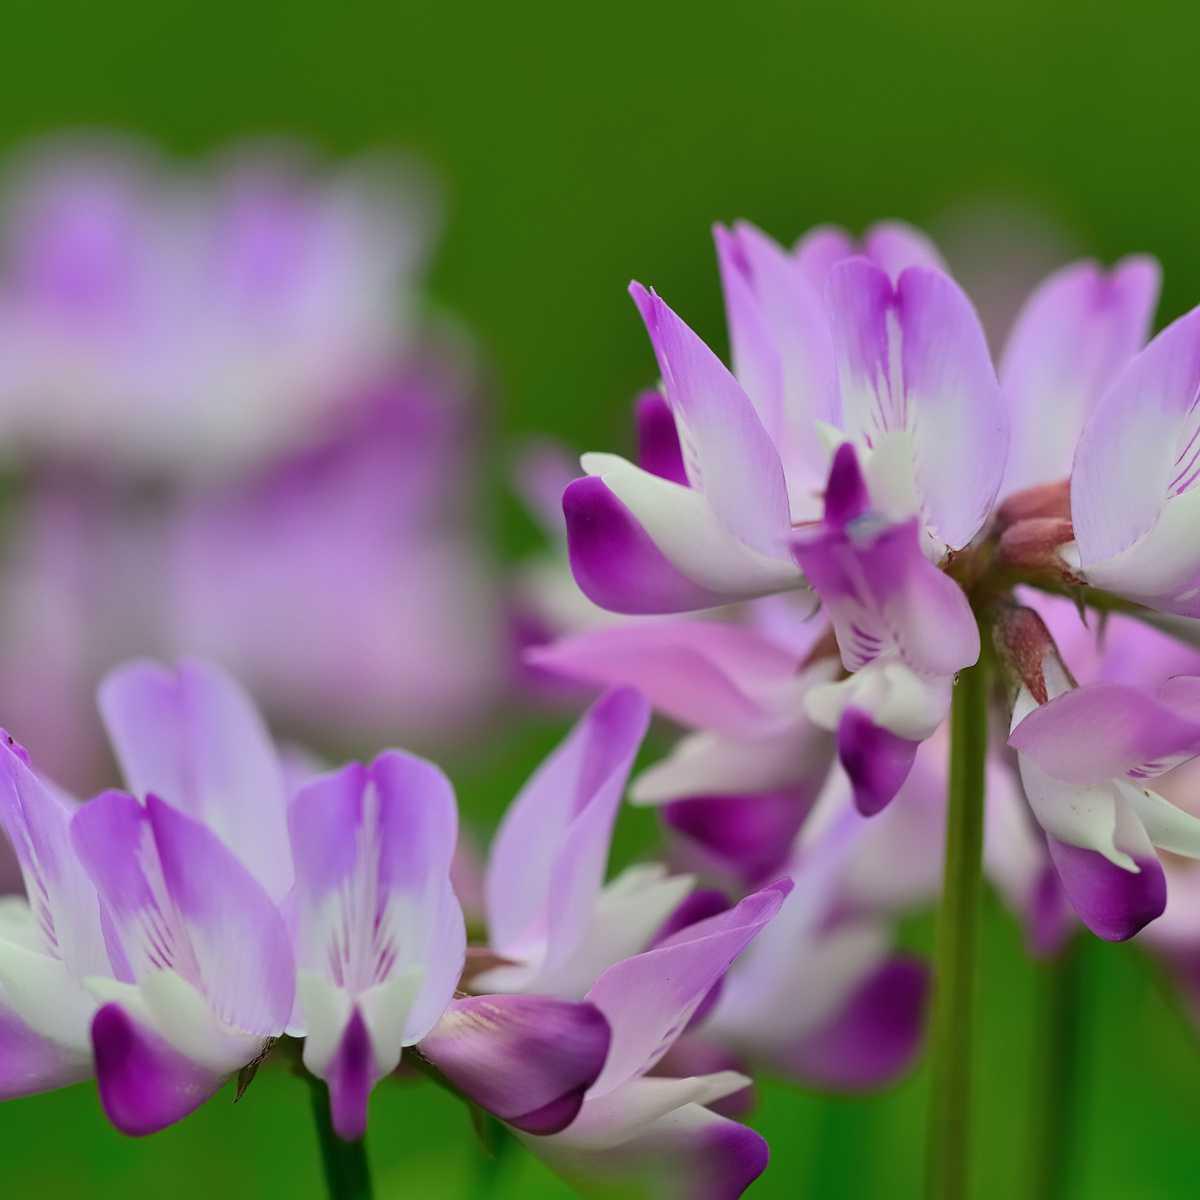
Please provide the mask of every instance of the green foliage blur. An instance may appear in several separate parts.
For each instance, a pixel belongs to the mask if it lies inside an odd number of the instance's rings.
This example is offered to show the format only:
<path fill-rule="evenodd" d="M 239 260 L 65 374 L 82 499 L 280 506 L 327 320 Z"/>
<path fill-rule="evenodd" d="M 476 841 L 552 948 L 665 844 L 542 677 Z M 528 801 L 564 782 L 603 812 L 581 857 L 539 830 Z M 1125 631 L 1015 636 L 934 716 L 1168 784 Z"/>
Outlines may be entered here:
<path fill-rule="evenodd" d="M 1010 0 L 1004 4 L 830 2 L 503 4 L 289 0 L 131 0 L 106 4 L 7 0 L 0 88 L 0 152 L 62 126 L 111 126 L 151 135 L 172 151 L 191 155 L 243 134 L 294 133 L 335 154 L 383 144 L 409 148 L 434 166 L 446 186 L 448 222 L 434 272 L 435 297 L 478 333 L 493 370 L 496 402 L 489 435 L 494 533 L 506 558 L 531 545 L 534 533 L 498 487 L 507 439 L 544 430 L 580 447 L 626 444 L 629 397 L 652 376 L 651 356 L 623 288 L 632 276 L 655 285 L 719 348 L 724 344 L 709 224 L 743 215 L 788 240 L 819 220 L 859 227 L 880 215 L 928 224 L 975 202 L 1012 202 L 1042 213 L 1083 250 L 1110 258 L 1135 249 L 1158 254 L 1166 267 L 1163 319 L 1200 300 L 1195 46 L 1200 10 L 1185 4 Z M 0 1106 L 0 1190 L 5 1197 L 318 1197 L 322 1194 L 303 1083 L 266 1069 L 236 1109 L 225 1093 L 180 1127 L 138 1144 L 104 1125 L 90 1086 Z M 1080 958 L 1079 1101 L 1068 1200 L 1148 1200 L 1194 1194 L 1200 1131 L 1200 1050 L 1137 949 L 1087 943 Z M 775 1162 L 753 1197 L 918 1197 L 923 1149 L 924 1078 L 918 1076 L 880 1098 L 826 1101 L 768 1081 L 755 1122 L 770 1138 Z M 983 967 L 975 1196 L 995 1200 L 1037 1195 L 1030 1174 L 1041 972 L 1025 959 L 1013 920 L 989 902 Z M 396 1084 L 378 1089 L 371 1116 L 371 1151 L 382 1199 L 476 1197 L 485 1173 L 464 1109 L 426 1086 Z M 487 829 L 557 731 L 545 722 L 499 745 L 464 748 L 457 773 L 467 814 Z M 526 1154 L 505 1161 L 493 1197 L 550 1200 L 571 1193 Z M 622 854 L 653 834 L 648 817 L 628 815 Z M 928 945 L 930 923 L 919 920 L 907 936 Z"/>

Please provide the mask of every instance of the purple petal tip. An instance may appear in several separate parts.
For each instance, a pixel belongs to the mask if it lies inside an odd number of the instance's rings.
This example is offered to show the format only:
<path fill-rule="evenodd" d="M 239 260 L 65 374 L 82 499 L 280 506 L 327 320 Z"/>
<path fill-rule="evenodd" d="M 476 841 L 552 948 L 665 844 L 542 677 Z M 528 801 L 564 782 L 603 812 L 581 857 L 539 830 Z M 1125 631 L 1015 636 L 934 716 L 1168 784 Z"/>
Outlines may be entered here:
<path fill-rule="evenodd" d="M 875 724 L 868 715 L 858 709 L 848 708 L 842 716 L 837 733 L 837 746 L 839 759 L 852 783 L 855 805 L 863 816 L 872 816 L 882 811 L 897 793 L 909 775 L 919 743 L 902 738 Z"/>
<path fill-rule="evenodd" d="M 131 1136 L 143 1136 L 160 1131 L 188 1115 L 215 1092 L 222 1081 L 178 1053 L 158 1037 L 144 1030 L 116 1003 L 102 1006 L 94 1017 L 91 1030 L 99 1094 L 106 1116 L 119 1131 Z"/>
<path fill-rule="evenodd" d="M 1133 873 L 1115 865 L 1095 851 L 1068 845 L 1053 838 L 1047 838 L 1050 853 L 1068 899 L 1086 926 L 1100 939 L 1116 942 L 1128 940 L 1165 911 L 1167 896 L 1165 873 L 1156 858 L 1140 858 L 1136 860 L 1139 870 Z"/>
<path fill-rule="evenodd" d="M 372 1085 L 372 1050 L 369 1032 L 359 1009 L 355 1007 L 348 1022 L 327 1078 L 332 1122 L 335 1132 L 343 1141 L 359 1141 L 366 1133 L 368 1101 Z"/>

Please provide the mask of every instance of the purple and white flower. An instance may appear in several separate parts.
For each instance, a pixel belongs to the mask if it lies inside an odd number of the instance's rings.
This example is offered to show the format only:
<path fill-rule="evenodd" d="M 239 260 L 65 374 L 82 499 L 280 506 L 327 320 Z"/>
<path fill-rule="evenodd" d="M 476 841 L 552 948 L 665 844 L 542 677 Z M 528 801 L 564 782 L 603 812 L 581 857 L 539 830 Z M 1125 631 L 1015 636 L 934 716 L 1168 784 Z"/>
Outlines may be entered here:
<path fill-rule="evenodd" d="M 820 494 L 835 446 L 849 440 L 862 449 L 877 505 L 894 519 L 921 518 L 922 546 L 935 559 L 968 543 L 989 515 L 1003 472 L 1007 429 L 999 390 L 980 328 L 968 301 L 946 275 L 927 266 L 908 266 L 894 278 L 867 259 L 847 259 L 829 270 L 822 295 L 801 263 L 754 229 L 741 225 L 734 233 L 718 232 L 737 373 L 736 379 L 660 298 L 634 284 L 633 294 L 650 333 L 682 451 L 687 485 L 648 472 L 612 455 L 584 456 L 589 478 L 575 482 L 564 494 L 573 569 L 582 589 L 601 606 L 625 612 L 665 612 L 701 608 L 805 585 L 787 551 L 793 525 L 819 517 Z"/>
<path fill-rule="evenodd" d="M 451 784 L 431 762 L 390 750 L 366 766 L 354 763 L 314 779 L 297 792 L 289 807 L 289 828 L 297 882 L 290 900 L 297 971 L 298 1029 L 304 1031 L 304 1066 L 328 1083 L 334 1128 L 342 1138 L 353 1140 L 365 1133 L 368 1095 L 376 1082 L 399 1067 L 403 1047 L 414 1045 L 433 1029 L 452 999 L 462 973 L 466 948 L 465 920 L 449 879 L 457 835 L 457 809 Z"/>
<path fill-rule="evenodd" d="M 1200 679 L 1182 676 L 1168 680 L 1156 689 L 1133 684 L 1100 682 L 1076 687 L 1045 634 L 1045 649 L 1030 657 L 1014 703 L 1009 743 L 1017 752 L 1021 777 L 1031 809 L 1046 833 L 1050 856 L 1068 898 L 1087 927 L 1106 940 L 1125 940 L 1163 913 L 1167 900 L 1166 877 L 1156 851 L 1161 848 L 1191 858 L 1200 857 L 1200 820 L 1182 810 L 1147 785 L 1149 781 L 1200 754 Z"/>

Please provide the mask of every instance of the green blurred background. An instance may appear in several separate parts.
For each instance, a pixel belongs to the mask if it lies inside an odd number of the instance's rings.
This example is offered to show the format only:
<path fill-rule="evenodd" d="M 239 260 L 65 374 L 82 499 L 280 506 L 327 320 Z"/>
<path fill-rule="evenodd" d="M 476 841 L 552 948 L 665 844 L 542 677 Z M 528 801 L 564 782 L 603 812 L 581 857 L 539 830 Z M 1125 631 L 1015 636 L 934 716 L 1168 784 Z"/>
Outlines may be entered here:
<path fill-rule="evenodd" d="M 1157 253 L 1167 269 L 1163 319 L 1200 296 L 1195 45 L 1200 13 L 1193 5 L 1012 1 L 1003 5 L 830 3 L 511 5 L 315 3 L 311 0 L 92 4 L 8 0 L 0 81 L 0 150 L 61 126 L 108 125 L 146 133 L 186 155 L 244 134 L 292 132 L 336 154 L 385 143 L 412 149 L 435 166 L 447 188 L 448 224 L 433 276 L 436 297 L 474 327 L 494 367 L 498 403 L 489 441 L 500 464 L 506 437 L 547 430 L 579 446 L 623 443 L 630 395 L 652 376 L 651 358 L 623 289 L 632 275 L 658 286 L 716 346 L 724 343 L 708 226 L 742 215 L 789 239 L 819 220 L 859 227 L 879 215 L 937 224 L 965 206 L 1008 201 L 1042 214 L 1075 245 L 1108 258 L 1133 249 Z M 0 1176 L 5 1196 L 320 1196 L 304 1086 L 267 1072 L 236 1109 L 224 1095 L 182 1126 L 142 1144 L 121 1139 L 105 1126 L 87 1086 L 0 1108 Z M 1087 944 L 1081 957 L 1079 1100 L 1070 1197 L 1137 1199 L 1194 1195 L 1200 1146 L 1200 1051 L 1134 948 Z M 906 1197 L 919 1195 L 924 1080 L 920 1075 L 880 1098 L 828 1102 L 768 1084 L 756 1122 L 771 1140 L 775 1163 L 753 1196 Z M 986 921 L 975 1194 L 995 1199 L 1028 1196 L 1039 980 L 1009 918 L 992 902 Z M 382 1087 L 373 1105 L 371 1149 L 383 1198 L 471 1196 L 480 1166 L 463 1110 L 428 1087 Z M 467 813 L 486 829 L 558 730 L 543 724 L 497 743 L 467 748 L 454 768 Z M 571 1194 L 526 1155 L 507 1162 L 497 1195 L 537 1198 Z M 534 540 L 513 503 L 494 489 L 491 507 L 499 545 L 512 556 Z M 630 815 L 620 845 L 628 858 L 653 828 Z M 929 922 L 917 922 L 908 936 L 927 943 Z"/>

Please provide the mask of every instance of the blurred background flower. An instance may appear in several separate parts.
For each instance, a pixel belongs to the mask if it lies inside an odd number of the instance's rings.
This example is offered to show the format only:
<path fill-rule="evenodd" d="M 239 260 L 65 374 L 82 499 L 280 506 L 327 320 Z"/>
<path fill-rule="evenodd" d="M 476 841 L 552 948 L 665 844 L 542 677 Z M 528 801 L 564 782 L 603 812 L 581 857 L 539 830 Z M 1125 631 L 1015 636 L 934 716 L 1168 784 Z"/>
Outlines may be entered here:
<path fill-rule="evenodd" d="M 82 792 L 101 785 L 106 765 L 87 700 L 101 672 L 130 653 L 199 653 L 227 664 L 254 688 L 279 721 L 323 744 L 367 737 L 443 742 L 486 711 L 504 667 L 506 637 L 476 516 L 481 384 L 476 352 L 464 332 L 427 302 L 424 275 L 438 221 L 435 194 L 425 171 L 382 154 L 331 168 L 297 145 L 247 143 L 196 165 L 170 164 L 140 142 L 95 136 L 53 139 L 13 156 L 0 235 L 0 440 L 13 475 L 0 595 L 0 705 L 50 776 Z"/>

